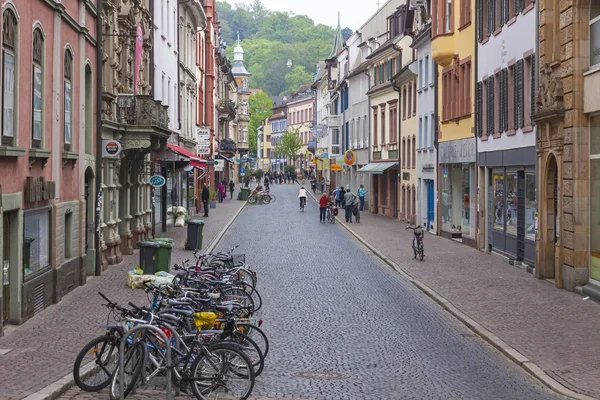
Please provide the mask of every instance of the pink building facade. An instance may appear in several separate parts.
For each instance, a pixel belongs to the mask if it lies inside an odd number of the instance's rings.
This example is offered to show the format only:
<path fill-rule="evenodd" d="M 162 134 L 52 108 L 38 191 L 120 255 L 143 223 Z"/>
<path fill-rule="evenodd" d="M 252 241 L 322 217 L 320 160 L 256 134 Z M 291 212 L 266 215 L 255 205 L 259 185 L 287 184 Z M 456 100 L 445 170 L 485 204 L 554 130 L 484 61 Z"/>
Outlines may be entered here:
<path fill-rule="evenodd" d="M 66 293 L 85 282 L 86 274 L 94 271 L 94 244 L 95 130 L 95 63 L 96 45 L 95 24 L 97 13 L 94 1 L 63 0 L 59 2 L 51 0 L 7 0 L 2 3 L 2 50 L 0 57 L 2 91 L 0 161 L 0 283 L 0 319 L 3 325 L 7 323 L 19 324 L 61 299 Z"/>

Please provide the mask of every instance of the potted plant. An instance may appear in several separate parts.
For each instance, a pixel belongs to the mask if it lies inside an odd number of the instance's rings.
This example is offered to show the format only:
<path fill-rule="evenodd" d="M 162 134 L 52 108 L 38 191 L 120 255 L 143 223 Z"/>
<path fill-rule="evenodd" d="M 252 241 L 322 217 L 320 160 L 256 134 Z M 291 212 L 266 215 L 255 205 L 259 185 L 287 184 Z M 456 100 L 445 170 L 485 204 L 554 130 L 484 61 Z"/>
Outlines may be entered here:
<path fill-rule="evenodd" d="M 216 207 L 217 193 L 215 190 L 211 189 L 210 190 L 210 195 L 209 202 L 210 200 L 209 206 L 211 209 L 215 209 Z"/>

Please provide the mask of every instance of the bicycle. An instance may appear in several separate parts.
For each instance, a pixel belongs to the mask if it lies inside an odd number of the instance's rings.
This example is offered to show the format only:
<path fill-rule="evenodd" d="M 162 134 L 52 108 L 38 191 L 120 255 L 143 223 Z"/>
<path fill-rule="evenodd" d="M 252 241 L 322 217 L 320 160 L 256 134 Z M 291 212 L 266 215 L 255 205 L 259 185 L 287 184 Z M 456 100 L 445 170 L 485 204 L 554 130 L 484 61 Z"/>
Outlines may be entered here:
<path fill-rule="evenodd" d="M 413 242 L 412 246 L 414 254 L 414 258 L 412 259 L 417 259 L 418 256 L 422 262 L 424 258 L 424 251 L 423 238 L 424 232 L 423 227 L 419 225 L 415 227 L 408 226 L 405 230 L 409 229 L 413 229 Z"/>

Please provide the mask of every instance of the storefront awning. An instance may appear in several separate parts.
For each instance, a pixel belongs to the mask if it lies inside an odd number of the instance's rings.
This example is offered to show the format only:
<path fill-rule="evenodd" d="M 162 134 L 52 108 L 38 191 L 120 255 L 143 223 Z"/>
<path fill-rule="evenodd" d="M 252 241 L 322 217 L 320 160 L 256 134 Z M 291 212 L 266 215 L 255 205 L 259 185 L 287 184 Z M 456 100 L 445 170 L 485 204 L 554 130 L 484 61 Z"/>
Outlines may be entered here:
<path fill-rule="evenodd" d="M 364 166 L 357 170 L 358 173 L 381 174 L 383 174 L 385 170 L 398 165 L 398 162 L 383 162 L 379 163 L 371 163 Z"/>
<path fill-rule="evenodd" d="M 203 169 L 206 169 L 207 166 L 206 161 L 199 158 L 191 152 L 184 149 L 178 146 L 171 144 L 167 144 L 167 147 L 172 151 L 184 157 L 188 158 L 191 166 Z"/>

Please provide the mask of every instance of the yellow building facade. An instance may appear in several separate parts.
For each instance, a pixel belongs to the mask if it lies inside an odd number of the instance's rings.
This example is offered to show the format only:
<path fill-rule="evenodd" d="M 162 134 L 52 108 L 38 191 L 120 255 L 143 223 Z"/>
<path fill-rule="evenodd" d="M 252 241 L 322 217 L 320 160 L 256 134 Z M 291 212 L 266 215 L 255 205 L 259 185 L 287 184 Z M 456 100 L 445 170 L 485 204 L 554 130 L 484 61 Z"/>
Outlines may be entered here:
<path fill-rule="evenodd" d="M 271 139 L 272 127 L 268 118 L 263 123 L 259 132 L 258 133 L 258 143 L 259 147 L 257 149 L 259 164 L 259 168 L 266 172 L 271 171 L 271 167 L 272 149 Z"/>
<path fill-rule="evenodd" d="M 287 125 L 289 131 L 296 131 L 304 146 L 298 152 L 296 159 L 295 168 L 298 170 L 309 170 L 311 166 L 315 167 L 312 161 L 312 155 L 308 151 L 308 144 L 309 140 L 313 140 L 311 133 L 313 125 L 314 95 L 309 83 L 300 87 L 297 92 L 287 104 Z"/>
<path fill-rule="evenodd" d="M 475 38 L 474 18 L 475 8 L 475 0 L 433 0 L 432 5 L 432 57 L 437 64 L 438 110 L 437 132 L 438 150 L 438 229 L 443 236 L 459 240 L 474 247 L 477 245 L 477 233 L 478 222 L 476 212 L 477 197 L 476 142 L 474 135 L 474 121 L 473 102 L 474 98 Z"/>

